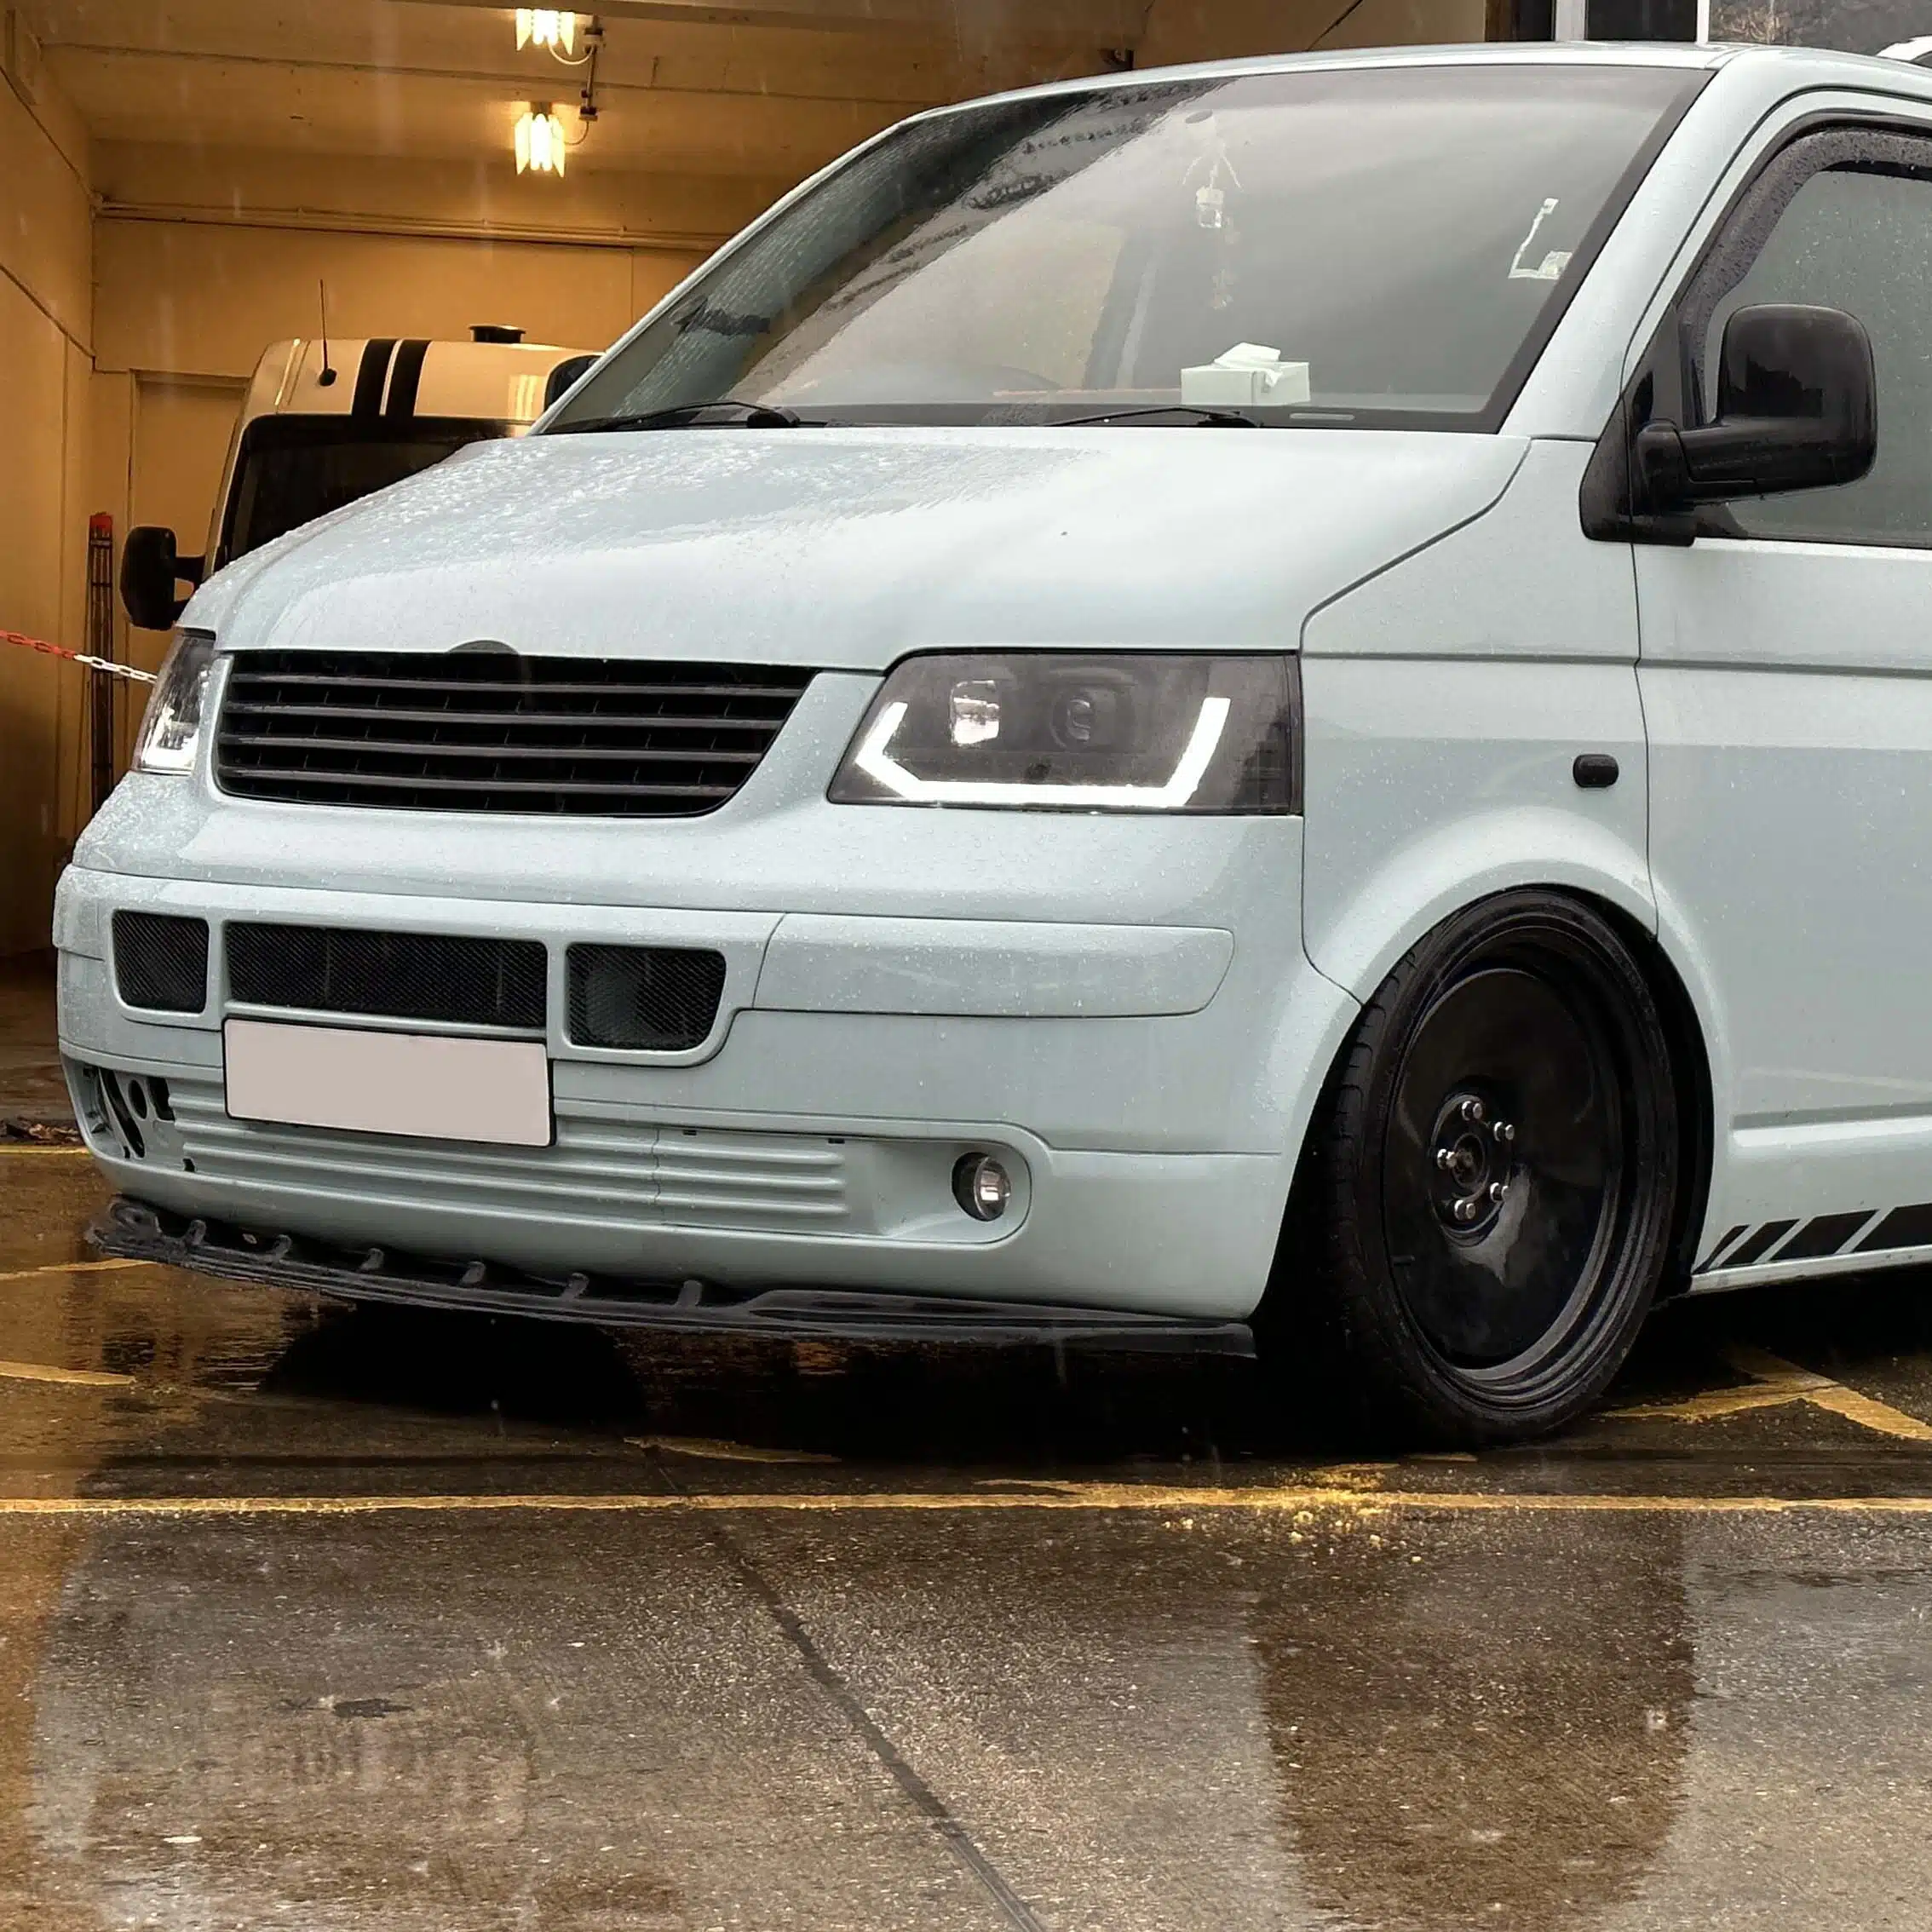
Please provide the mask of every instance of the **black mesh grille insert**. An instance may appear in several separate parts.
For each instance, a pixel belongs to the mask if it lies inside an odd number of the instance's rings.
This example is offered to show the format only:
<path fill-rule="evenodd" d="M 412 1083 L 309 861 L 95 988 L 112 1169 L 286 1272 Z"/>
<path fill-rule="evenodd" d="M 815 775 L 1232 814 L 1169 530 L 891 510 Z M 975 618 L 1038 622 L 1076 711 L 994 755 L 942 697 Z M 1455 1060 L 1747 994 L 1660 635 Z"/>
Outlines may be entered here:
<path fill-rule="evenodd" d="M 214 752 L 217 781 L 227 792 L 262 799 L 423 810 L 652 817 L 702 814 L 729 800 L 758 764 L 813 676 L 808 669 L 526 657 L 504 650 L 441 654 L 329 652 L 239 652 L 233 656 Z"/>
<path fill-rule="evenodd" d="M 575 1044 L 611 1048 L 672 1051 L 693 1049 L 709 1036 L 716 1019 L 726 975 L 723 956 L 710 950 L 573 945 L 567 951 L 568 1035 Z"/>
<path fill-rule="evenodd" d="M 249 1004 L 537 1030 L 546 1024 L 547 952 L 542 942 L 254 923 L 230 923 L 224 935 L 231 999 Z"/>
<path fill-rule="evenodd" d="M 200 918 L 118 910 L 112 919 L 115 978 L 121 999 L 129 1007 L 163 1011 L 199 1014 L 205 1004 L 209 936 L 208 923 Z"/>

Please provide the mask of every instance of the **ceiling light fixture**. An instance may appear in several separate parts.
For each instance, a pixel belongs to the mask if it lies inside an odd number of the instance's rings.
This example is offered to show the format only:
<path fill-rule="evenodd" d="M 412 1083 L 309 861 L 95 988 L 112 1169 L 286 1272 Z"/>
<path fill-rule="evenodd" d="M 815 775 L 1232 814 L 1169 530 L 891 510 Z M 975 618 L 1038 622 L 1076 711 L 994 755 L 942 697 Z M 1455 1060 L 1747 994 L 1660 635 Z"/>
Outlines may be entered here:
<path fill-rule="evenodd" d="M 531 103 L 519 118 L 515 128 L 515 147 L 518 174 L 528 172 L 565 174 L 566 148 L 561 122 L 550 105 Z"/>
<path fill-rule="evenodd" d="M 578 19 L 575 11 L 520 8 L 515 10 L 517 43 L 519 51 L 532 44 L 555 50 L 561 48 L 565 56 L 574 55 Z"/>

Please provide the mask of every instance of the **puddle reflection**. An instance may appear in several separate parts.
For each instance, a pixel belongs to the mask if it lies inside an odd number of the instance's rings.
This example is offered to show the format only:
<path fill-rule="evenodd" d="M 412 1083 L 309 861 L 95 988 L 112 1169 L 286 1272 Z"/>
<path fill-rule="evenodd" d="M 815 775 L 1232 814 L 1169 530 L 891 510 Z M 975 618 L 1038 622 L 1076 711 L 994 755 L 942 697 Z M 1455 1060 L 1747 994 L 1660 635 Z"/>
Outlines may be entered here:
<path fill-rule="evenodd" d="M 1412 1525 L 1403 1542 L 1421 1560 L 1332 1564 L 1314 1591 L 1274 1591 L 1255 1613 L 1269 1731 L 1309 1899 L 1354 1923 L 1425 1932 L 1503 1923 L 1520 1932 L 1584 1932 L 1633 1894 L 1669 1836 L 1683 1795 L 1693 1674 L 1678 1521 L 1670 1518 L 1603 1518 L 1484 1527 L 1463 1536 Z"/>

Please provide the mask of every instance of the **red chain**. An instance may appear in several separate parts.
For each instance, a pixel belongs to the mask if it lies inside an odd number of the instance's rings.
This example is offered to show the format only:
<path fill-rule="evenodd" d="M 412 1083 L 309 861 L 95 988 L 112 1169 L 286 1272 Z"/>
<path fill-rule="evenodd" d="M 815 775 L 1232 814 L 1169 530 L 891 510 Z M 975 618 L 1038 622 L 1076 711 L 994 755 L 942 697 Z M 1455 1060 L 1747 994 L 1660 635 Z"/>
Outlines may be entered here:
<path fill-rule="evenodd" d="M 155 674 L 141 670 L 134 666 L 75 652 L 51 642 L 9 630 L 0 629 L 0 642 L 20 647 L 43 653 L 75 662 L 89 668 L 141 682 L 150 683 L 156 681 Z"/>

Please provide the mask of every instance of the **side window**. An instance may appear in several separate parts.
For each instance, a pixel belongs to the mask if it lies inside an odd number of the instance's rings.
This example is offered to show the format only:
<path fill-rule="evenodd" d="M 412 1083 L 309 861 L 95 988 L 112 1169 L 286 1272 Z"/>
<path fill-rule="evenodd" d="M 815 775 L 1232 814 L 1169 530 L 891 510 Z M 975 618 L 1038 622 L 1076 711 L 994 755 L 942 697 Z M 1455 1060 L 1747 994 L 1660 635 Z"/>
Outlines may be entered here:
<path fill-rule="evenodd" d="M 1712 397 L 1724 323 L 1738 307 L 1761 303 L 1815 304 L 1842 308 L 1863 324 L 1872 339 L 1877 377 L 1878 451 L 1873 471 L 1855 484 L 1765 499 L 1741 499 L 1728 506 L 1739 535 L 1932 548 L 1932 148 L 1928 148 L 1923 170 L 1876 166 L 1868 159 L 1837 163 L 1803 176 L 1784 201 L 1742 276 L 1720 294 L 1702 323 L 1688 314 L 1698 394 Z M 1882 135 L 1883 147 L 1911 153 L 1921 144 Z M 1847 135 L 1823 137 L 1843 153 Z"/>

